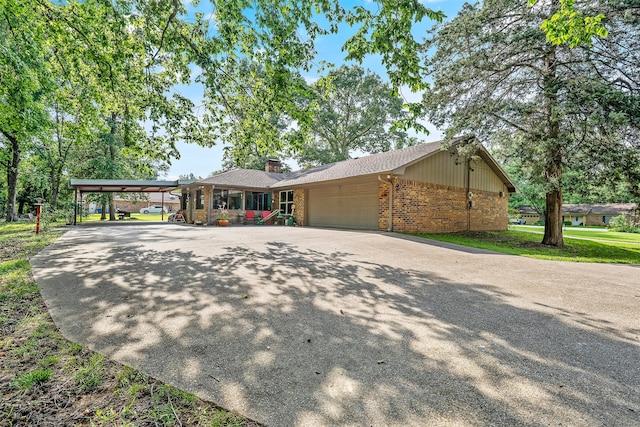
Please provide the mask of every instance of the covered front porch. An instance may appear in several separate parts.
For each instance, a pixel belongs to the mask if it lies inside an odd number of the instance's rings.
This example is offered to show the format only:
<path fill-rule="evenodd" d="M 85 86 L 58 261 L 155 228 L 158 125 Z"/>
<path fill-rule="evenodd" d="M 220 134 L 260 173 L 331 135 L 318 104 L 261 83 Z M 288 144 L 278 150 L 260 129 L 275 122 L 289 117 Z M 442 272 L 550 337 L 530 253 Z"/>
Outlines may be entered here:
<path fill-rule="evenodd" d="M 246 188 L 208 184 L 201 182 L 182 188 L 183 198 L 186 202 L 184 214 L 187 223 L 214 225 L 221 216 L 226 216 L 231 224 L 248 224 L 259 223 L 267 218 L 269 223 L 283 223 L 293 213 L 293 191 L 274 191 L 264 188 Z"/>

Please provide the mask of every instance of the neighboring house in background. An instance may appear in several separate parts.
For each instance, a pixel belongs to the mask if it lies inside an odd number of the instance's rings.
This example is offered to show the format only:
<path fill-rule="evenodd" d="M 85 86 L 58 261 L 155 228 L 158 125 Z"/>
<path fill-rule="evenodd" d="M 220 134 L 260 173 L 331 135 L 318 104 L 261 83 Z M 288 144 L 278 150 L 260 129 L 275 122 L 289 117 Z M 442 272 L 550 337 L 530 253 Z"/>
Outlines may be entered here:
<path fill-rule="evenodd" d="M 614 216 L 625 215 L 634 222 L 638 222 L 638 205 L 634 203 L 611 203 L 607 204 L 564 204 L 562 208 L 563 222 L 571 222 L 571 225 L 578 226 L 606 226 Z M 521 216 L 526 219 L 526 224 L 532 224 L 538 221 L 544 220 L 544 216 L 537 213 L 532 207 L 522 206 L 517 208 Z"/>
<path fill-rule="evenodd" d="M 607 225 L 613 217 L 623 215 L 637 222 L 638 209 L 638 205 L 634 203 L 611 203 L 607 204 L 564 204 L 562 209 L 563 221 L 570 221 L 572 225 L 599 226 Z"/>
<path fill-rule="evenodd" d="M 195 221 L 212 224 L 220 210 L 228 210 L 233 222 L 240 222 L 248 209 L 259 212 L 278 210 L 286 216 L 293 214 L 298 225 L 373 230 L 389 230 L 403 232 L 452 232 L 470 230 L 506 230 L 508 222 L 507 206 L 508 194 L 516 191 L 515 185 L 486 150 L 482 146 L 476 154 L 467 158 L 460 157 L 451 150 L 442 149 L 442 142 L 433 142 L 334 163 L 298 172 L 280 173 L 280 163 L 276 160 L 268 160 L 265 171 L 236 169 L 181 187 L 186 203 L 186 220 L 191 223 Z"/>
<path fill-rule="evenodd" d="M 528 206 L 520 206 L 516 208 L 522 219 L 523 218 L 526 222 L 524 222 L 528 225 L 534 224 L 539 221 L 544 220 L 543 216 L 533 208 Z"/>
<path fill-rule="evenodd" d="M 141 208 L 158 205 L 162 205 L 170 212 L 176 212 L 180 207 L 180 199 L 178 195 L 168 193 L 164 193 L 164 199 L 161 193 L 114 193 L 114 202 L 115 208 L 123 211 L 134 212 L 139 212 Z"/>

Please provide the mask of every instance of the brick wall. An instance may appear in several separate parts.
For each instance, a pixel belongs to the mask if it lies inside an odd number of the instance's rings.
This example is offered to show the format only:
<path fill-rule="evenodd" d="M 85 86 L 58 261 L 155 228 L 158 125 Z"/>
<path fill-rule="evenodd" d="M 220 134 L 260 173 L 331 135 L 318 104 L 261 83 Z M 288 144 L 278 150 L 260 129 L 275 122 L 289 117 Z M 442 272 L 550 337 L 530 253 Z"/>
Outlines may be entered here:
<path fill-rule="evenodd" d="M 297 225 L 304 226 L 305 224 L 305 220 L 304 222 L 306 211 L 305 212 L 306 192 L 307 190 L 300 189 L 296 189 L 294 192 L 294 202 L 295 208 L 294 215 Z"/>
<path fill-rule="evenodd" d="M 193 204 L 193 218 L 191 215 L 192 211 L 191 206 L 187 206 L 187 209 L 185 209 L 185 218 L 187 223 L 193 223 L 196 221 L 200 221 L 204 224 L 208 223 L 207 222 L 207 217 L 208 211 L 207 207 L 212 203 L 211 199 L 212 191 L 208 189 L 204 189 L 204 206 L 200 209 L 196 209 L 196 198 L 197 190 L 195 189 L 191 189 L 189 197 L 189 204 Z"/>
<path fill-rule="evenodd" d="M 471 210 L 471 231 L 489 231 L 506 230 L 508 227 L 508 197 L 500 197 L 498 193 L 476 190 L 472 190 L 473 194 L 472 200 L 476 202 L 475 206 Z"/>
<path fill-rule="evenodd" d="M 498 193 L 474 190 L 472 199 L 475 203 L 474 207 L 467 209 L 468 201 L 466 189 L 422 182 L 403 180 L 397 180 L 394 187 L 393 204 L 393 230 L 399 232 L 454 232 L 470 230 L 475 231 L 506 230 L 508 221 L 507 210 L 507 197 L 500 197 Z M 388 209 L 389 183 L 379 183 L 379 228 L 386 230 L 388 226 Z"/>

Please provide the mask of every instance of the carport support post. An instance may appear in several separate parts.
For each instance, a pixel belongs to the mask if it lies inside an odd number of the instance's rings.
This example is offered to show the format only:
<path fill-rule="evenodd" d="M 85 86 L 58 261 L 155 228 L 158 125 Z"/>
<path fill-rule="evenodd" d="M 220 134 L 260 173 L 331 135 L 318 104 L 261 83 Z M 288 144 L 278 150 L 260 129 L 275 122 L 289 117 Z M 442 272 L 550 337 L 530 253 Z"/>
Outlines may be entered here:
<path fill-rule="evenodd" d="M 79 188 L 75 187 L 75 195 L 74 212 L 74 216 L 73 225 L 75 225 L 77 224 L 78 206 L 78 189 Z"/>

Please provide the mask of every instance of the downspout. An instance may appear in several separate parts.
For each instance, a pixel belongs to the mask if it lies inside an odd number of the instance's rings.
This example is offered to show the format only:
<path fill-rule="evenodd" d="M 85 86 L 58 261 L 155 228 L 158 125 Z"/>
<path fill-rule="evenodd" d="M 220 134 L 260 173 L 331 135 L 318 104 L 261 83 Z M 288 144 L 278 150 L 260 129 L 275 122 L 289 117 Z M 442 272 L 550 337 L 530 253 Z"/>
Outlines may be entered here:
<path fill-rule="evenodd" d="M 378 176 L 379 181 L 389 184 L 390 189 L 389 192 L 389 196 L 388 219 L 388 226 L 387 231 L 392 233 L 393 229 L 393 193 L 394 183 L 395 177 L 392 177 L 392 175 L 387 175 L 388 180 L 384 180 L 379 174 Z"/>

